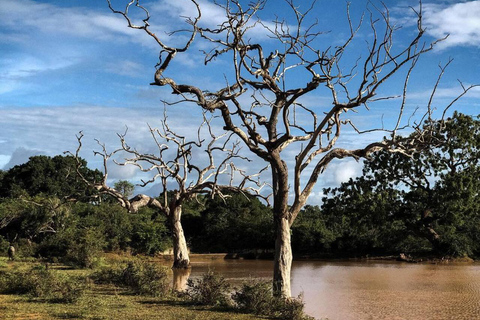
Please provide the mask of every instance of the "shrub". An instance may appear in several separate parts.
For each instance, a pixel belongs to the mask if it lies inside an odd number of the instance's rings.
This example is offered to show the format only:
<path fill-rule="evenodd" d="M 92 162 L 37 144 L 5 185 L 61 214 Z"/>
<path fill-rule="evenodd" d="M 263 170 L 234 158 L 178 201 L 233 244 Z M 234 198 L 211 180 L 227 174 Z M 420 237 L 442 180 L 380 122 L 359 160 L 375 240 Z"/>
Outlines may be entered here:
<path fill-rule="evenodd" d="M 0 275 L 0 292 L 7 294 L 25 294 L 35 298 L 43 299 L 52 302 L 57 302 L 72 303 L 78 300 L 83 294 L 86 286 L 78 279 L 72 278 L 49 270 L 42 266 L 38 266 L 25 271 L 2 272 Z"/>
<path fill-rule="evenodd" d="M 65 258 L 68 263 L 78 267 L 87 268 L 92 268 L 98 265 L 99 257 L 103 251 L 105 244 L 105 240 L 98 230 L 91 228 L 79 230 L 76 235 L 76 240 L 71 243 Z"/>
<path fill-rule="evenodd" d="M 228 293 L 230 289 L 230 285 L 226 281 L 224 278 L 213 272 L 209 271 L 202 276 L 202 278 L 196 281 L 189 279 L 187 282 L 187 287 L 186 294 L 189 299 L 194 303 L 204 305 L 229 306 L 229 302 Z"/>
<path fill-rule="evenodd" d="M 243 284 L 240 290 L 233 293 L 232 298 L 235 303 L 237 308 L 241 311 L 255 314 L 275 317 L 276 319 L 291 320 L 305 320 L 314 319 L 304 314 L 304 303 L 302 297 L 285 299 L 273 296 L 271 283 L 267 281 L 262 281 L 254 280 Z"/>
<path fill-rule="evenodd" d="M 0 256 L 7 256 L 7 252 L 10 245 L 10 244 L 4 237 L 0 235 Z"/>
<path fill-rule="evenodd" d="M 305 304 L 301 295 L 296 298 L 282 299 L 284 298 L 275 298 L 276 302 L 275 304 L 275 315 L 278 319 L 287 320 L 314 320 L 314 318 L 309 316 L 304 313 L 304 308 Z"/>
<path fill-rule="evenodd" d="M 244 312 L 266 315 L 272 313 L 272 308 L 274 305 L 273 301 L 272 288 L 271 283 L 267 281 L 261 281 L 253 280 L 243 284 L 240 290 L 232 294 L 232 299 L 236 304 L 237 308 Z"/>
<path fill-rule="evenodd" d="M 91 277 L 97 283 L 112 284 L 118 286 L 127 288 L 136 294 L 154 296 L 159 297 L 164 296 L 168 293 L 169 287 L 169 283 L 167 269 L 154 263 L 139 260 L 130 262 L 125 266 L 116 265 L 112 267 L 104 269 L 94 273 Z"/>

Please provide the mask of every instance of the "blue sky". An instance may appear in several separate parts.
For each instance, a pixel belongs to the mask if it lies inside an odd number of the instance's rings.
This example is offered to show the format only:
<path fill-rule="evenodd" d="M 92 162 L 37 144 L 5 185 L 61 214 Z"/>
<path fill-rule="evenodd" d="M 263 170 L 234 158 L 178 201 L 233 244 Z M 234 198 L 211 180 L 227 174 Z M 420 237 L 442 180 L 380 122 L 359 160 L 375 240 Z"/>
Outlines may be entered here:
<path fill-rule="evenodd" d="M 94 159 L 92 150 L 96 148 L 95 137 L 112 149 L 118 147 L 117 133 L 129 127 L 129 140 L 132 145 L 149 147 L 147 123 L 158 127 L 163 114 L 162 99 L 170 99 L 169 89 L 149 86 L 158 60 L 158 48 L 152 40 L 139 31 L 128 29 L 124 20 L 110 12 L 105 1 L 55 0 L 0 0 L 0 140 L 0 168 L 7 169 L 37 154 L 54 155 L 77 148 L 75 134 L 83 129 L 85 143 L 82 155 L 92 167 L 100 167 L 99 159 Z M 424 106 L 439 70 L 438 64 L 445 64 L 450 57 L 454 59 L 447 71 L 437 93 L 435 102 L 439 109 L 461 92 L 457 78 L 467 85 L 480 82 L 480 1 L 424 1 L 424 23 L 427 28 L 427 41 L 450 33 L 450 37 L 421 59 L 413 77 L 409 92 L 409 105 L 411 109 Z M 197 62 L 201 57 L 201 44 L 195 44 L 190 53 L 179 57 L 172 69 L 177 79 L 214 88 L 216 84 L 223 84 L 222 66 L 226 61 L 218 61 L 214 72 Z M 337 45 L 346 35 L 345 14 L 346 2 L 319 0 L 311 16 L 319 20 L 319 29 L 330 32 L 321 37 L 325 45 Z M 183 16 L 194 14 L 187 0 L 169 1 L 143 1 L 152 13 L 152 29 L 161 34 L 182 27 Z M 349 160 L 342 163 L 333 163 L 311 198 L 311 203 L 317 203 L 321 196 L 321 187 L 334 185 L 359 173 L 361 165 Z M 401 44 L 415 27 L 410 6 L 417 7 L 418 1 L 385 1 L 396 24 L 404 26 L 396 40 Z M 178 132 L 190 132 L 200 122 L 198 110 L 191 106 L 180 106 L 168 110 L 170 124 Z M 370 112 L 360 112 L 354 119 L 367 130 L 370 123 L 378 123 L 381 116 L 388 121 L 391 105 L 386 105 Z M 478 115 L 480 90 L 473 90 L 454 107 L 466 113 Z M 222 11 L 210 1 L 201 0 L 205 23 L 214 25 L 222 19 Z M 138 172 L 133 168 L 117 168 L 111 166 L 110 179 L 138 179 Z M 264 20 L 268 22 L 276 15 L 287 11 L 282 1 L 270 1 L 267 5 Z M 351 18 L 356 22 L 366 8 L 366 1 L 356 1 L 351 4 Z M 346 131 L 344 141 L 347 145 L 359 146 L 367 140 L 357 138 Z M 366 27 L 359 34 L 358 47 L 372 36 Z M 400 84 L 393 81 L 387 88 L 385 94 L 393 94 Z M 328 100 L 321 92 L 310 98 L 316 101 Z M 116 0 L 113 4 L 123 8 L 125 1 Z M 305 7 L 305 1 L 295 1 Z"/>

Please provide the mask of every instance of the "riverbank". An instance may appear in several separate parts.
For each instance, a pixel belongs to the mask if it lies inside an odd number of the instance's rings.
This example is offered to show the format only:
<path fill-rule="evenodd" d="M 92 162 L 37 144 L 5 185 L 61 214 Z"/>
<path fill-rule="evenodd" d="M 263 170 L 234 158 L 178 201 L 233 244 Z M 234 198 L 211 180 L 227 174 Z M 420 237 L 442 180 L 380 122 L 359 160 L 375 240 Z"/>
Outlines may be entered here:
<path fill-rule="evenodd" d="M 397 255 L 372 256 L 348 257 L 338 257 L 330 255 L 302 255 L 294 257 L 294 261 L 361 261 L 365 260 L 380 261 L 395 261 L 413 263 L 432 263 L 436 264 L 441 263 L 471 263 L 477 261 L 469 257 L 457 257 L 439 256 L 423 254 L 417 255 L 413 255 L 401 253 Z M 213 253 L 201 254 L 191 253 L 189 257 L 193 260 L 207 260 L 230 259 L 235 260 L 239 259 L 254 260 L 273 260 L 274 257 L 272 252 L 258 251 L 247 251 L 249 252 L 231 253 Z M 167 263 L 173 260 L 173 255 L 165 254 L 155 256 L 155 260 L 165 261 Z"/>
<path fill-rule="evenodd" d="M 47 268 L 55 272 L 62 279 L 75 278 L 82 279 L 85 288 L 81 295 L 73 302 L 52 301 L 23 294 L 0 294 L 0 318 L 4 320 L 37 319 L 47 320 L 60 319 L 90 319 L 115 320 L 119 319 L 134 320 L 139 319 L 160 320 L 222 320 L 226 319 L 239 320 L 257 320 L 266 318 L 248 314 L 244 314 L 214 307 L 194 305 L 173 295 L 169 295 L 165 297 L 153 297 L 132 294 L 127 290 L 111 285 L 97 284 L 88 278 L 95 270 L 75 269 L 59 264 L 48 264 Z M 44 264 L 38 261 L 30 259 L 9 261 L 4 257 L 0 257 L 0 272 L 12 272 L 34 268 L 45 268 Z M 126 258 L 118 256 L 117 260 Z"/>

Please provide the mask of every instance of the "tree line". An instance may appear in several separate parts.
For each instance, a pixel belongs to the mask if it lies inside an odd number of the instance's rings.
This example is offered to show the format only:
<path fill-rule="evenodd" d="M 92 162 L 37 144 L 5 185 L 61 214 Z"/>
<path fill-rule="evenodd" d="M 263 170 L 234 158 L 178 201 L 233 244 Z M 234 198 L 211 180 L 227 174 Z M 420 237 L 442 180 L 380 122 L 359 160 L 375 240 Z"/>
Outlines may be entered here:
<path fill-rule="evenodd" d="M 380 152 L 365 161 L 362 175 L 343 183 L 338 187 L 324 190 L 325 196 L 321 205 L 306 205 L 291 230 L 292 246 L 296 255 L 322 258 L 359 257 L 370 255 L 389 255 L 402 253 L 456 257 L 463 256 L 480 257 L 480 223 L 478 193 L 480 185 L 479 157 L 480 135 L 480 120 L 470 116 L 456 113 L 450 118 L 435 124 L 436 139 L 443 142 L 441 146 L 413 156 Z M 76 174 L 78 160 L 71 156 L 35 156 L 25 163 L 0 173 L 0 237 L 2 252 L 6 253 L 9 243 L 14 243 L 22 254 L 64 261 L 83 266 L 91 266 L 102 251 L 122 251 L 152 255 L 163 252 L 172 247 L 172 227 L 165 215 L 151 207 L 142 207 L 135 213 L 125 210 L 114 197 L 102 194 L 86 185 Z M 248 194 L 231 192 L 222 197 L 199 196 L 184 203 L 182 222 L 188 247 L 196 253 L 219 252 L 235 253 L 248 257 L 273 258 L 274 242 L 274 215 L 271 208 L 257 198 Z M 102 179 L 101 171 L 88 169 L 83 159 L 83 174 L 94 179 Z M 116 181 L 115 188 L 129 195 L 133 185 L 127 181 Z"/>

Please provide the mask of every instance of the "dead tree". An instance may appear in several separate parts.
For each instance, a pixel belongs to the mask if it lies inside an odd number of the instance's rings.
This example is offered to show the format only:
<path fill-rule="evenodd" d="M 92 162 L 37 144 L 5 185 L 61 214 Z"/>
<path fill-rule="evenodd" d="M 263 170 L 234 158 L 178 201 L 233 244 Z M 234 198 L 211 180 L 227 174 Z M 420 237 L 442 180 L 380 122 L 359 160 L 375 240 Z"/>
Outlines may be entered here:
<path fill-rule="evenodd" d="M 94 183 L 82 176 L 84 182 L 102 194 L 106 194 L 116 199 L 121 206 L 131 213 L 135 213 L 142 207 L 148 206 L 157 209 L 167 217 L 171 229 L 174 255 L 173 268 L 189 268 L 190 262 L 187 245 L 181 221 L 183 203 L 202 194 L 225 197 L 224 192 L 228 191 L 241 192 L 246 192 L 260 196 L 260 192 L 263 186 L 258 180 L 259 172 L 249 175 L 235 166 L 235 160 L 249 161 L 244 157 L 239 155 L 239 142 L 231 142 L 231 134 L 223 134 L 219 136 L 215 136 L 210 127 L 210 122 L 205 119 L 199 129 L 196 141 L 189 141 L 184 137 L 177 134 L 166 124 L 166 116 L 160 129 L 149 127 L 151 136 L 157 150 L 157 154 L 145 153 L 129 146 L 126 140 L 126 133 L 118 134 L 122 147 L 108 153 L 105 145 L 97 141 L 103 150 L 93 152 L 103 158 L 104 174 L 102 181 Z M 124 194 L 107 185 L 108 173 L 107 163 L 112 156 L 121 152 L 126 157 L 121 161 L 113 161 L 118 165 L 124 166 L 131 165 L 138 167 L 140 171 L 153 173 L 153 177 L 148 180 L 144 180 L 138 185 L 144 187 L 155 182 L 160 182 L 163 190 L 157 199 L 141 193 L 129 199 Z M 80 159 L 79 155 L 82 145 L 83 133 L 77 136 L 79 146 L 75 155 L 75 159 Z M 192 160 L 194 152 L 205 152 L 205 158 Z M 208 130 L 208 138 L 202 139 L 201 130 L 205 126 Z M 220 163 L 216 165 L 216 154 L 218 154 L 217 160 L 221 159 Z M 227 184 L 222 178 L 229 176 Z M 175 185 L 174 190 L 171 185 Z"/>
<path fill-rule="evenodd" d="M 422 122 L 429 121 L 432 114 L 431 100 L 422 119 L 416 122 L 402 120 L 405 112 L 408 82 L 419 57 L 432 49 L 437 41 L 425 43 L 421 9 L 413 10 L 417 17 L 417 27 L 409 42 L 403 46 L 392 41 L 398 29 L 391 21 L 388 8 L 377 8 L 371 3 L 357 25 L 350 17 L 348 7 L 345 22 L 351 32 L 343 43 L 334 47 L 322 45 L 317 23 L 307 25 L 308 17 L 314 10 L 314 5 L 301 13 L 292 0 L 284 0 L 293 18 L 287 21 L 279 18 L 272 22 L 263 22 L 260 17 L 267 2 L 261 0 L 244 7 L 239 0 L 227 0 L 217 5 L 224 11 L 224 23 L 211 27 L 200 24 L 201 9 L 196 0 L 190 0 L 198 15 L 187 20 L 189 27 L 179 31 L 190 32 L 183 47 L 170 47 L 164 39 L 151 31 L 148 10 L 137 1 L 131 0 L 123 11 L 114 9 L 111 2 L 107 0 L 111 10 L 125 18 L 130 28 L 142 30 L 152 37 L 160 47 L 160 58 L 152 85 L 170 87 L 173 94 L 180 96 L 179 101 L 192 102 L 207 111 L 219 113 L 223 119 L 225 131 L 234 133 L 254 155 L 268 163 L 271 169 L 271 182 L 273 189 L 273 206 L 276 234 L 273 285 L 275 295 L 291 297 L 290 278 L 292 258 L 290 239 L 290 228 L 312 191 L 317 181 L 332 160 L 348 158 L 360 159 L 380 150 L 410 154 L 420 150 L 432 142 L 430 133 L 421 130 Z M 223 59 L 231 63 L 228 67 L 223 67 L 226 83 L 215 91 L 205 91 L 200 80 L 197 84 L 187 84 L 167 73 L 176 55 L 188 51 L 197 41 L 202 42 L 202 48 L 207 48 L 203 62 L 208 69 L 217 60 Z M 393 104 L 395 96 L 377 97 L 377 93 L 395 76 L 402 78 L 396 107 L 398 118 L 390 128 L 385 129 L 379 119 L 377 127 L 360 131 L 348 117 L 352 113 L 385 103 Z M 342 148 L 336 144 L 345 128 L 360 134 L 377 130 L 384 132 L 385 138 L 357 149 Z M 372 38 L 362 44 L 366 48 L 352 66 L 343 57 L 357 53 L 349 48 L 364 24 Z M 330 102 L 307 104 L 304 98 L 317 90 L 329 92 Z M 131 6 L 144 11 L 143 23 L 135 24 L 128 14 Z M 268 39 L 263 43 L 261 37 L 249 36 L 250 32 L 260 29 L 268 33 Z M 398 133 L 402 129 L 417 133 L 403 139 Z M 463 95 L 472 87 L 464 88 Z"/>

